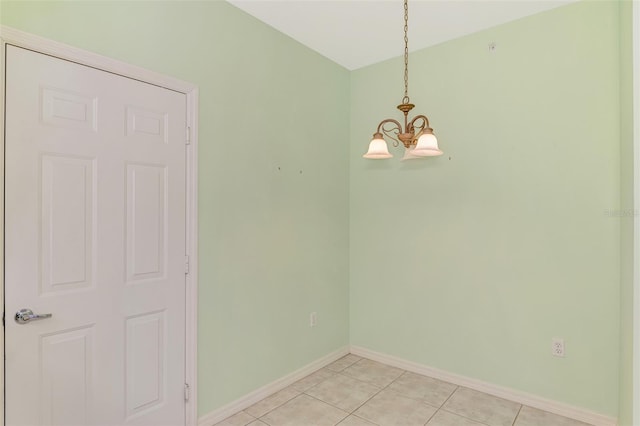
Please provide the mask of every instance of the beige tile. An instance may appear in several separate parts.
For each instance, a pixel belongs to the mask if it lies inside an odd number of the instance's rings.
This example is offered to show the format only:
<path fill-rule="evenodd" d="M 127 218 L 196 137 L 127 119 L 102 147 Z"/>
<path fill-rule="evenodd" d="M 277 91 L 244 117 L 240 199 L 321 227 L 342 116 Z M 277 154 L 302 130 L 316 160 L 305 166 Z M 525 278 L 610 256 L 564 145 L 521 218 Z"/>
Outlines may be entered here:
<path fill-rule="evenodd" d="M 324 368 L 315 372 L 292 384 L 290 387 L 299 391 L 302 392 L 335 375 L 336 373 L 330 370 Z"/>
<path fill-rule="evenodd" d="M 351 412 L 357 408 L 370 398 L 380 391 L 380 388 L 373 385 L 341 374 L 337 374 L 306 391 L 307 394 L 330 404 L 345 411 Z"/>
<path fill-rule="evenodd" d="M 343 419 L 348 416 L 348 413 L 309 396 L 302 394 L 293 399 L 262 417 L 261 420 L 271 426 L 333 426 L 339 423 Z"/>
<path fill-rule="evenodd" d="M 426 426 L 484 426 L 483 424 L 471 420 L 443 410 L 439 410 L 432 418 L 427 424 Z"/>
<path fill-rule="evenodd" d="M 520 404 L 466 388 L 459 387 L 455 392 L 451 398 L 444 404 L 442 408 L 447 411 L 451 412 L 476 421 L 484 423 L 490 426 L 511 426 L 520 409 Z"/>
<path fill-rule="evenodd" d="M 516 426 L 547 426 L 551 425 L 556 426 L 589 426 L 588 424 L 575 420 L 560 416 L 547 412 L 526 406 L 523 406 L 514 424 Z"/>
<path fill-rule="evenodd" d="M 256 419 L 252 416 L 242 411 L 216 424 L 215 426 L 245 426 L 249 424 Z"/>
<path fill-rule="evenodd" d="M 248 425 L 246 426 L 269 426 L 269 425 L 259 420 L 255 420 L 255 421 L 251 423 Z"/>
<path fill-rule="evenodd" d="M 282 390 L 264 399 L 244 410 L 247 413 L 257 418 L 280 406 L 300 394 L 300 392 L 289 387 Z"/>
<path fill-rule="evenodd" d="M 402 426 L 423 426 L 438 409 L 428 405 L 414 399 L 409 398 L 388 390 L 383 390 L 353 413 L 365 419 L 376 423 L 381 426 L 389 426 L 393 425 Z"/>
<path fill-rule="evenodd" d="M 339 372 L 352 365 L 356 362 L 363 358 L 352 354 L 349 354 L 326 366 L 327 369 L 337 372 Z"/>
<path fill-rule="evenodd" d="M 389 385 L 388 389 L 408 397 L 420 400 L 426 403 L 439 407 L 447 400 L 456 389 L 456 385 L 421 375 L 409 372 L 405 372 L 402 376 Z"/>
<path fill-rule="evenodd" d="M 380 387 L 384 387 L 400 376 L 403 372 L 403 370 L 373 361 L 366 359 L 362 359 L 344 370 L 341 373 L 357 379 L 368 382 Z"/>
<path fill-rule="evenodd" d="M 350 415 L 337 425 L 340 426 L 377 426 L 377 425 L 354 415 Z"/>

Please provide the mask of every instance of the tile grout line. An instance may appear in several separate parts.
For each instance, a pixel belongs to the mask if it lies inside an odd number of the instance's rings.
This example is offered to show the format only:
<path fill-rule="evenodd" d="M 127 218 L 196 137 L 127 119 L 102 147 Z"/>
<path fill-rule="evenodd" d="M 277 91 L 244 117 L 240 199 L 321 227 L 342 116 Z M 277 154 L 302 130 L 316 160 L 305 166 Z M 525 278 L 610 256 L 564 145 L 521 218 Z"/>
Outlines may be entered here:
<path fill-rule="evenodd" d="M 454 384 L 455 388 L 447 398 L 443 402 L 437 409 L 434 413 L 425 424 L 425 426 L 435 417 L 438 412 L 442 410 L 446 412 L 447 411 L 443 409 L 444 405 L 448 402 L 457 391 L 459 388 L 459 386 L 455 385 Z M 447 383 L 449 382 L 444 382 Z"/>
<path fill-rule="evenodd" d="M 379 394 L 386 389 L 394 382 L 408 371 L 399 368 L 397 369 L 401 371 L 401 374 L 379 390 L 379 391 L 366 400 L 352 411 L 351 414 L 354 414 L 360 408 Z M 373 423 L 373 422 L 368 419 L 364 418 L 365 420 L 370 422 Z M 381 363 L 383 365 L 387 365 L 382 363 Z M 358 416 L 356 416 L 360 418 L 362 417 Z M 398 368 L 396 367 L 391 367 L 394 368 Z M 361 359 L 365 359 L 367 358 L 363 358 Z M 359 379 L 353 378 L 357 380 Z M 360 380 L 363 382 L 365 381 Z M 367 383 L 371 384 L 370 382 Z M 351 376 L 346 376 L 349 377 Z"/>
<path fill-rule="evenodd" d="M 482 421 L 468 417 L 462 414 L 456 412 L 450 411 L 444 408 L 441 408 L 441 410 L 445 412 L 471 421 L 478 424 L 486 426 L 492 426 Z"/>
<path fill-rule="evenodd" d="M 345 419 L 351 415 L 351 413 L 326 401 L 324 401 L 311 395 L 309 395 L 305 393 L 304 395 L 315 400 L 327 405 L 331 407 L 339 410 L 348 414 L 347 415 L 336 424 L 336 425 L 340 423 Z"/>
<path fill-rule="evenodd" d="M 437 408 L 434 412 L 427 420 L 423 425 L 424 426 L 426 426 L 435 416 L 440 410 L 440 408 Z"/>
<path fill-rule="evenodd" d="M 429 421 L 440 411 L 442 411 L 453 415 L 458 416 L 471 421 L 485 426 L 490 426 L 476 419 L 471 418 L 455 412 L 450 411 L 443 407 L 446 405 L 446 404 L 462 386 L 455 385 L 456 387 L 452 393 L 449 396 L 441 405 L 433 416 L 429 420 Z M 428 426 L 428 422 L 424 425 Z M 449 383 L 448 381 L 444 383 Z"/>
<path fill-rule="evenodd" d="M 302 394 L 303 393 L 299 391 L 295 389 L 293 389 L 297 392 L 299 392 L 298 394 L 288 399 L 275 407 L 274 407 L 263 414 L 259 417 L 256 417 L 256 419 L 263 421 L 263 422 L 268 424 L 266 421 L 262 420 L 262 418 L 276 409 L 279 408 L 290 401 L 296 398 Z M 257 404 L 263 401 L 268 398 L 268 397 L 256 403 Z M 278 392 L 272 395 L 272 396 L 277 394 L 278 393 L 282 392 L 282 390 L 281 391 Z M 246 413 L 250 415 L 252 414 L 248 413 Z M 284 388 L 283 390 L 286 389 L 288 388 Z"/>
<path fill-rule="evenodd" d="M 520 414 L 524 406 L 524 405 L 521 404 L 517 414 L 516 415 L 512 423 L 512 426 L 514 426 L 515 425 Z"/>

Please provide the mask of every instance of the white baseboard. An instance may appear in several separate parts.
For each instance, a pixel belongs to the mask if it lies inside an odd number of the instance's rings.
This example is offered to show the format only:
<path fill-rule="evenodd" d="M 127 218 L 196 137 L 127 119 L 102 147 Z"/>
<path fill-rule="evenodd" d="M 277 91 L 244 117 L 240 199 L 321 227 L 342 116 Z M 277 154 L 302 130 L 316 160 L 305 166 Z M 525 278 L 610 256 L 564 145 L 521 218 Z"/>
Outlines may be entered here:
<path fill-rule="evenodd" d="M 520 391 L 504 387 L 448 372 L 424 365 L 356 346 L 351 346 L 351 353 L 366 358 L 399 368 L 462 386 L 545 411 L 597 426 L 613 426 L 617 425 L 617 419 L 581 408 L 558 402 Z"/>
<path fill-rule="evenodd" d="M 239 412 L 261 400 L 279 391 L 310 374 L 341 358 L 349 353 L 348 347 L 344 347 L 316 360 L 305 366 L 289 374 L 261 387 L 238 399 L 209 413 L 198 418 L 198 426 L 211 426 Z"/>

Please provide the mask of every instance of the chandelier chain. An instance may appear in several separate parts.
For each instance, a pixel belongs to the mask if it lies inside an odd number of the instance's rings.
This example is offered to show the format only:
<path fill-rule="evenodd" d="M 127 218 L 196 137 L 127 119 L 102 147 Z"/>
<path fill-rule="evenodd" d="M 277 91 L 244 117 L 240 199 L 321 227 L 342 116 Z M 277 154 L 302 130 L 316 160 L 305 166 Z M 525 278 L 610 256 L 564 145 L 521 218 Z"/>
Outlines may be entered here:
<path fill-rule="evenodd" d="M 404 57 L 404 83 L 405 89 L 403 101 L 404 104 L 408 104 L 410 100 L 408 94 L 408 33 L 408 0 L 404 0 L 404 23 L 405 21 L 404 30 L 404 40 L 405 44 Z"/>

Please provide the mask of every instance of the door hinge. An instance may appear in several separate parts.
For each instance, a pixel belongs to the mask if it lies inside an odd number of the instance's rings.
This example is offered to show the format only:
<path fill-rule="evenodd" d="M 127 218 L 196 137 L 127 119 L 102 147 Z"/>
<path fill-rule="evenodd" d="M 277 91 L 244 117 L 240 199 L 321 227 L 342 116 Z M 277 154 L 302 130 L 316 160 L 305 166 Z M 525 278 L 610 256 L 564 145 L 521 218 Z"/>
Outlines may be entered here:
<path fill-rule="evenodd" d="M 184 388 L 184 398 L 185 402 L 188 402 L 190 398 L 190 388 L 189 384 L 185 383 Z"/>
<path fill-rule="evenodd" d="M 191 141 L 191 128 L 192 127 L 188 126 L 186 128 L 186 145 L 190 145 Z"/>
<path fill-rule="evenodd" d="M 185 258 L 185 275 L 189 274 L 190 272 L 190 260 L 188 255 L 186 255 Z"/>

